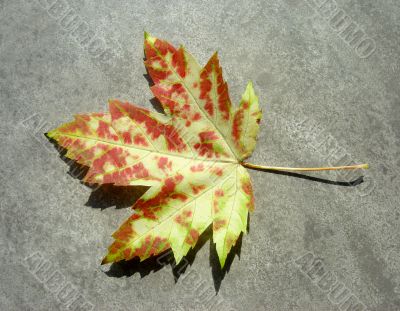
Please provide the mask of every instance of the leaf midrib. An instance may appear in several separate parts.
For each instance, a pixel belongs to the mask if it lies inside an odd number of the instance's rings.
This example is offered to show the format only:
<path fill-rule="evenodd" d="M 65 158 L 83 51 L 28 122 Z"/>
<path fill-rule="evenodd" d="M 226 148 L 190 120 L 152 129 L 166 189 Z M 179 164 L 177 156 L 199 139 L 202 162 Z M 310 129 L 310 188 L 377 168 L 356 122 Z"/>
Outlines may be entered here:
<path fill-rule="evenodd" d="M 99 139 L 91 137 L 87 137 L 78 135 L 61 133 L 57 131 L 60 135 L 73 138 L 78 138 L 83 139 L 90 140 L 103 143 L 121 147 L 132 149 L 136 149 L 140 150 L 147 151 L 150 153 L 162 154 L 178 158 L 184 158 L 189 159 L 194 161 L 198 161 L 202 162 L 203 161 L 212 162 L 227 163 L 231 163 L 238 164 L 238 161 L 234 161 L 237 159 L 232 159 L 232 161 L 213 158 L 213 159 L 198 158 L 184 155 L 180 154 L 173 154 L 171 153 L 154 150 L 147 149 L 134 146 L 125 145 L 121 143 L 106 141 Z"/>

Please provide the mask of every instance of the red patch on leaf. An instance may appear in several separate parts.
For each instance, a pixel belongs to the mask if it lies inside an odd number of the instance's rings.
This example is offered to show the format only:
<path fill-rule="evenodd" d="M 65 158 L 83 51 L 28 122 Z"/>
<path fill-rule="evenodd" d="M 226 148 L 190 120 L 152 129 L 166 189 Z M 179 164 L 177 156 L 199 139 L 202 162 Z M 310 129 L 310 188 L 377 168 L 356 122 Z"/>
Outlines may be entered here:
<path fill-rule="evenodd" d="M 67 124 L 60 128 L 59 131 L 62 133 L 68 134 L 69 133 L 75 133 L 79 127 L 78 126 L 76 122 L 72 122 L 72 123 Z"/>
<path fill-rule="evenodd" d="M 246 206 L 249 209 L 247 210 L 253 211 L 254 209 L 254 197 L 251 182 L 246 180 L 247 181 L 242 181 L 242 188 L 245 193 L 250 197 L 250 199 Z"/>
<path fill-rule="evenodd" d="M 211 172 L 217 175 L 218 176 L 222 176 L 223 174 L 223 169 L 222 169 L 219 167 L 216 167 L 212 168 Z"/>
<path fill-rule="evenodd" d="M 137 179 L 145 179 L 149 177 L 149 173 L 142 162 L 140 162 L 130 167 L 115 171 L 111 173 L 106 173 L 103 178 L 103 183 L 113 183 L 117 185 L 129 185 L 130 181 Z"/>
<path fill-rule="evenodd" d="M 129 132 L 124 132 L 122 135 L 123 139 L 125 144 L 130 144 L 132 143 L 131 136 Z"/>
<path fill-rule="evenodd" d="M 203 70 L 200 75 L 200 94 L 199 98 L 206 101 L 204 108 L 210 116 L 213 116 L 214 112 L 214 108 L 212 100 L 210 96 L 210 92 L 212 87 L 212 83 L 209 79 L 209 68 L 206 66 Z"/>
<path fill-rule="evenodd" d="M 229 120 L 230 118 L 231 105 L 229 96 L 228 91 L 227 85 L 224 81 L 222 85 L 218 87 L 218 91 L 219 97 L 218 102 L 219 110 L 225 120 Z M 221 72 L 221 76 L 222 78 L 222 74 Z"/>
<path fill-rule="evenodd" d="M 126 222 L 120 227 L 120 229 L 112 235 L 117 240 L 123 241 L 124 242 L 128 242 L 132 237 L 134 233 L 130 223 Z"/>
<path fill-rule="evenodd" d="M 210 158 L 214 156 L 218 158 L 219 154 L 214 151 L 213 141 L 218 140 L 218 137 L 214 131 L 203 131 L 205 132 L 201 132 L 198 134 L 200 141 L 200 143 L 195 143 L 194 148 L 198 151 L 201 156 L 205 156 L 209 158 Z"/>
<path fill-rule="evenodd" d="M 199 163 L 199 164 L 191 166 L 190 169 L 193 172 L 200 172 L 204 171 L 204 165 L 201 163 Z"/>
<path fill-rule="evenodd" d="M 218 140 L 218 137 L 214 131 L 203 131 L 205 132 L 200 132 L 199 135 L 200 141 L 203 142 L 209 141 Z"/>
<path fill-rule="evenodd" d="M 185 210 L 183 213 L 184 216 L 187 217 L 191 217 L 192 215 L 192 211 L 188 210 Z"/>
<path fill-rule="evenodd" d="M 133 174 L 136 178 L 141 179 L 145 178 L 149 176 L 149 173 L 147 169 L 145 168 L 143 163 L 141 162 L 140 162 L 132 166 L 131 170 L 132 176 Z"/>
<path fill-rule="evenodd" d="M 229 252 L 232 247 L 233 246 L 235 245 L 237 240 L 228 235 L 225 242 L 226 243 L 226 247 L 228 251 Z"/>
<path fill-rule="evenodd" d="M 166 239 L 156 236 L 153 240 L 150 250 L 149 255 L 154 255 L 158 254 L 164 250 L 163 248 L 160 248 L 161 245 L 166 242 Z"/>
<path fill-rule="evenodd" d="M 119 110 L 118 106 L 120 102 L 117 100 L 111 100 L 113 101 L 109 101 L 109 110 L 112 116 L 113 120 L 117 120 L 123 117 L 124 117 L 124 115 L 120 109 Z"/>
<path fill-rule="evenodd" d="M 159 210 L 159 208 L 152 208 L 147 206 L 142 209 L 142 213 L 143 217 L 147 219 L 156 220 L 157 218 L 155 211 Z"/>
<path fill-rule="evenodd" d="M 176 49 L 172 45 L 167 42 L 162 40 L 156 39 L 154 43 L 154 46 L 146 40 L 145 43 L 145 51 L 146 59 L 145 64 L 152 79 L 156 84 L 163 80 L 169 75 L 173 73 L 167 69 L 168 67 L 164 60 L 165 56 L 169 53 L 174 54 L 176 53 Z M 151 65 L 155 62 L 159 63 L 157 67 L 161 66 L 161 70 L 154 69 Z"/>
<path fill-rule="evenodd" d="M 195 185 L 191 184 L 191 188 L 194 194 L 197 194 L 206 188 L 206 186 L 204 185 Z"/>
<path fill-rule="evenodd" d="M 213 145 L 209 143 L 205 143 L 201 144 L 200 143 L 196 143 L 194 146 L 194 147 L 198 152 L 200 156 L 205 156 L 208 158 L 214 157 L 213 156 L 214 154 Z M 216 154 L 216 158 L 220 156 Z"/>
<path fill-rule="evenodd" d="M 222 189 L 218 189 L 215 191 L 215 195 L 218 197 L 220 197 L 224 196 L 224 191 Z"/>
<path fill-rule="evenodd" d="M 137 133 L 134 137 L 134 143 L 137 145 L 148 146 L 148 144 L 145 137 L 140 133 Z"/>
<path fill-rule="evenodd" d="M 168 158 L 166 157 L 160 157 L 158 161 L 158 167 L 163 170 L 164 170 L 168 162 Z"/>
<path fill-rule="evenodd" d="M 152 79 L 155 83 L 159 83 L 159 82 L 164 80 L 173 73 L 169 70 L 166 70 L 166 64 L 160 69 L 155 69 L 152 65 L 155 60 L 151 61 L 146 61 L 145 64 L 150 76 L 152 77 Z M 163 61 L 160 60 L 158 63 L 163 64 Z"/>
<path fill-rule="evenodd" d="M 215 198 L 213 201 L 213 213 L 216 215 L 219 211 L 218 202 Z"/>
<path fill-rule="evenodd" d="M 175 193 L 171 195 L 171 198 L 175 200 L 179 200 L 183 202 L 187 200 L 188 197 L 184 194 L 180 193 Z"/>
<path fill-rule="evenodd" d="M 253 195 L 252 186 L 250 182 L 250 181 L 246 181 L 248 180 L 242 182 L 242 188 L 244 192 L 248 195 Z"/>
<path fill-rule="evenodd" d="M 132 249 L 128 248 L 124 250 L 123 253 L 124 257 L 126 258 L 130 258 L 131 250 Z"/>
<path fill-rule="evenodd" d="M 174 218 L 175 222 L 185 227 L 189 227 L 191 220 L 192 212 L 188 210 L 184 210 L 181 214 L 179 214 Z"/>
<path fill-rule="evenodd" d="M 184 78 L 186 74 L 186 63 L 184 55 L 184 50 L 181 46 L 173 55 L 172 60 L 172 65 L 176 68 L 176 72 L 178 73 L 180 77 Z"/>
<path fill-rule="evenodd" d="M 89 126 L 87 122 L 90 121 L 90 117 L 86 115 L 77 115 L 75 118 L 76 121 L 75 121 L 77 129 L 79 129 L 82 133 L 86 135 L 91 134 L 92 131 Z"/>
<path fill-rule="evenodd" d="M 231 108 L 231 104 L 229 96 L 227 84 L 223 79 L 222 72 L 216 52 L 210 59 L 206 65 L 203 69 L 200 75 L 200 98 L 206 101 L 204 108 L 208 112 L 210 116 L 213 116 L 215 108 L 217 108 L 222 116 L 224 120 L 229 120 L 230 116 Z M 217 92 L 217 101 L 218 107 L 215 107 L 212 99 L 210 95 L 212 87 L 216 88 Z M 212 77 L 212 75 L 216 76 L 216 79 Z M 216 83 L 216 85 L 212 85 L 212 83 Z"/>
<path fill-rule="evenodd" d="M 193 121 L 197 121 L 201 119 L 201 114 L 197 112 L 193 115 L 192 120 Z"/>
<path fill-rule="evenodd" d="M 146 40 L 144 44 L 144 48 L 146 59 L 148 60 L 152 58 L 157 56 L 157 53 L 153 46 Z"/>
<path fill-rule="evenodd" d="M 171 53 L 172 54 L 176 53 L 176 50 L 172 45 L 165 41 L 164 40 L 156 39 L 154 44 L 154 48 L 163 56 L 166 56 L 167 53 Z"/>
<path fill-rule="evenodd" d="M 189 232 L 189 233 L 185 239 L 185 242 L 190 245 L 194 245 L 197 241 L 199 237 L 199 232 L 197 230 L 193 229 L 192 228 Z"/>
<path fill-rule="evenodd" d="M 164 182 L 164 184 L 161 189 L 159 193 L 158 193 L 152 198 L 146 200 L 140 199 L 135 203 L 134 208 L 146 211 L 147 215 L 153 217 L 153 213 L 154 207 L 159 207 L 159 206 L 167 204 L 169 200 L 173 199 L 177 199 L 183 201 L 187 200 L 187 196 L 181 193 L 174 192 L 176 187 L 183 179 L 183 175 L 178 174 L 177 176 L 167 178 Z"/>
<path fill-rule="evenodd" d="M 151 236 L 149 234 L 142 243 L 140 247 L 136 248 L 133 253 L 132 257 L 138 256 L 140 258 L 146 258 L 147 251 L 151 245 L 150 244 L 151 240 Z"/>
<path fill-rule="evenodd" d="M 119 147 L 114 147 L 109 150 L 104 154 L 93 162 L 91 170 L 94 174 L 104 173 L 104 167 L 105 163 L 108 163 L 113 165 L 117 167 L 122 167 L 126 162 L 125 156 L 121 156 L 123 152 L 123 149 Z"/>
<path fill-rule="evenodd" d="M 226 225 L 226 220 L 224 219 L 218 219 L 220 220 L 215 220 L 213 223 L 213 230 L 216 231 L 222 228 Z"/>
<path fill-rule="evenodd" d="M 123 103 L 116 101 L 109 104 L 112 105 L 118 105 L 119 109 L 123 109 L 129 116 L 132 120 L 139 124 L 143 125 L 146 130 L 146 132 L 151 138 L 155 140 L 161 136 L 163 136 L 166 141 L 168 150 L 171 151 L 182 151 L 186 149 L 186 145 L 183 141 L 178 132 L 174 126 L 168 124 L 164 124 L 160 122 L 151 116 L 151 112 L 145 109 L 134 106 L 127 103 Z M 135 135 L 134 140 L 136 140 L 135 143 L 147 146 L 147 142 L 144 137 Z"/>
<path fill-rule="evenodd" d="M 116 141 L 118 140 L 118 138 L 115 134 L 111 133 L 110 126 L 110 125 L 105 122 L 101 120 L 99 120 L 98 128 L 97 129 L 97 133 L 100 138 L 109 139 Z"/>
<path fill-rule="evenodd" d="M 132 221 L 142 218 L 141 217 L 139 214 L 133 214 L 132 217 L 131 215 L 129 219 Z"/>
<path fill-rule="evenodd" d="M 232 135 L 235 141 L 238 142 L 240 138 L 242 122 L 243 122 L 244 114 L 242 109 L 240 109 L 235 113 L 232 127 Z"/>
<path fill-rule="evenodd" d="M 109 252 L 112 254 L 116 254 L 124 245 L 125 244 L 119 241 L 115 241 L 109 248 Z"/>

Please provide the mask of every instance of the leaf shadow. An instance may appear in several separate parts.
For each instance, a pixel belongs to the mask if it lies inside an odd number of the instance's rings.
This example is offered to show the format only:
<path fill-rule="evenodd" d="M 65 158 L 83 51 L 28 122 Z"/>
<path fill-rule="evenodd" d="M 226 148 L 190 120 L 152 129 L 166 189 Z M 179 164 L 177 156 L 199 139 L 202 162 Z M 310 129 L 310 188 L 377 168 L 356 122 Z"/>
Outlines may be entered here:
<path fill-rule="evenodd" d="M 149 100 L 152 106 L 158 113 L 165 114 L 165 112 L 159 100 L 155 97 L 154 97 Z M 154 83 L 146 67 L 146 74 L 143 74 L 143 76 L 147 81 L 150 89 L 154 84 Z"/>
<path fill-rule="evenodd" d="M 360 176 L 350 181 L 339 181 L 316 177 L 304 174 L 292 172 L 284 171 L 267 170 L 263 169 L 252 169 L 254 170 L 261 171 L 274 174 L 288 176 L 317 182 L 325 184 L 348 187 L 353 187 L 358 185 L 364 182 L 364 176 Z"/>
<path fill-rule="evenodd" d="M 224 267 L 222 269 L 221 267 L 216 249 L 216 245 L 211 236 L 210 243 L 210 263 L 214 285 L 215 290 L 217 295 L 221 286 L 222 282 L 226 275 L 230 270 L 230 269 L 236 255 L 240 259 L 242 245 L 243 233 L 241 233 L 236 243 L 232 248 L 227 257 Z M 250 233 L 250 214 L 248 214 L 246 233 Z"/>
<path fill-rule="evenodd" d="M 119 262 L 115 262 L 110 265 L 110 270 L 104 273 L 110 277 L 120 278 L 123 277 L 130 277 L 137 273 L 143 278 L 153 272 L 158 271 L 167 266 L 170 266 L 176 283 L 185 272 L 188 267 L 192 265 L 198 252 L 210 238 L 212 234 L 211 227 L 209 227 L 200 235 L 199 239 L 194 248 L 193 247 L 178 265 L 176 263 L 171 249 L 167 250 L 159 255 L 153 256 L 141 262 L 137 257 L 127 261 L 123 260 Z"/>
<path fill-rule="evenodd" d="M 141 262 L 137 257 L 127 261 L 124 260 L 116 263 L 111 264 L 109 270 L 105 272 L 106 276 L 117 278 L 134 276 L 137 272 L 143 278 L 152 272 L 156 272 L 167 266 L 171 267 L 173 277 L 176 283 L 185 272 L 188 267 L 192 265 L 199 250 L 202 249 L 206 242 L 210 240 L 210 248 L 211 252 L 210 261 L 216 292 L 218 292 L 222 281 L 229 269 L 233 261 L 235 254 L 240 254 L 242 235 L 228 256 L 226 263 L 225 268 L 221 270 L 218 258 L 212 238 L 212 228 L 210 225 L 200 236 L 194 248 L 192 248 L 179 264 L 176 264 L 172 251 L 170 249 L 156 256 L 153 256 Z M 148 187 L 136 186 L 116 186 L 112 184 L 95 185 L 86 183 L 83 180 L 89 168 L 76 162 L 66 157 L 67 150 L 59 145 L 54 139 L 50 138 L 45 134 L 48 139 L 54 146 L 58 152 L 60 157 L 69 167 L 68 175 L 81 181 L 82 184 L 92 189 L 89 199 L 85 205 L 94 208 L 104 209 L 113 206 L 117 208 L 123 208 L 132 206 L 141 195 L 147 191 Z"/>
<path fill-rule="evenodd" d="M 232 264 L 236 255 L 240 258 L 242 243 L 243 233 L 241 233 L 236 243 L 232 248 L 227 257 L 224 267 L 222 269 L 221 267 L 216 249 L 216 245 L 211 237 L 210 242 L 210 263 L 214 285 L 216 293 L 218 293 L 221 286 L 222 282 L 226 275 L 230 270 Z"/>
<path fill-rule="evenodd" d="M 230 269 L 236 255 L 237 255 L 240 261 L 243 233 L 240 235 L 236 243 L 232 248 L 227 257 L 224 268 L 221 268 L 215 244 L 212 238 L 212 226 L 209 226 L 200 236 L 198 241 L 193 249 L 192 248 L 177 266 L 172 251 L 168 250 L 156 256 L 153 256 L 141 262 L 136 258 L 111 264 L 109 269 L 105 274 L 110 277 L 120 278 L 123 277 L 129 277 L 139 272 L 141 279 L 153 272 L 157 272 L 166 266 L 170 266 L 176 283 L 188 267 L 192 265 L 198 252 L 209 239 L 209 262 L 211 269 L 216 295 L 219 291 L 223 280 Z M 60 158 L 69 166 L 68 174 L 74 178 L 79 179 L 81 183 L 93 190 L 90 195 L 88 200 L 85 205 L 94 208 L 104 209 L 113 206 L 117 208 L 125 208 L 133 205 L 139 197 L 147 191 L 148 187 L 138 186 L 116 186 L 112 184 L 96 185 L 86 183 L 82 180 L 88 171 L 88 167 L 78 164 L 77 162 L 66 157 L 67 150 L 59 145 L 55 140 L 50 138 L 45 134 L 48 139 L 55 147 L 59 153 Z M 287 172 L 267 171 L 271 173 L 299 178 L 323 183 L 344 186 L 355 186 L 363 182 L 363 176 L 349 182 L 342 182 L 325 179 L 292 172 Z M 250 216 L 248 216 L 247 229 L 248 233 L 250 230 Z"/>
<path fill-rule="evenodd" d="M 84 182 L 83 179 L 89 169 L 88 167 L 80 164 L 73 160 L 66 157 L 67 149 L 59 145 L 56 140 L 55 140 L 47 135 L 47 133 L 44 133 L 45 136 L 54 147 L 59 154 L 59 158 L 67 164 L 69 168 L 69 170 L 67 174 L 74 178 L 79 180 L 88 187 L 93 189 L 96 185 L 89 184 Z"/>
<path fill-rule="evenodd" d="M 205 243 L 209 240 L 209 262 L 211 269 L 215 292 L 217 294 L 226 275 L 230 270 L 232 264 L 236 256 L 240 257 L 242 244 L 243 232 L 239 237 L 236 243 L 232 248 L 227 257 L 224 268 L 221 268 L 215 244 L 212 238 L 212 226 L 209 226 L 206 230 L 200 237 L 194 248 L 193 247 L 177 266 L 172 251 L 168 250 L 156 256 L 153 256 L 141 262 L 137 257 L 127 261 L 123 260 L 119 262 L 112 263 L 109 270 L 105 274 L 110 277 L 120 278 L 123 277 L 130 277 L 137 273 L 143 278 L 151 273 L 157 272 L 167 266 L 171 268 L 174 279 L 176 284 L 179 279 L 185 273 L 187 268 L 192 265 L 198 252 L 202 249 Z"/>
<path fill-rule="evenodd" d="M 59 157 L 68 165 L 69 169 L 67 174 L 76 179 L 80 180 L 81 183 L 92 190 L 88 199 L 85 205 L 93 208 L 97 208 L 102 210 L 106 208 L 115 206 L 116 209 L 126 208 L 131 206 L 147 191 L 149 187 L 141 186 L 117 186 L 113 184 L 90 184 L 83 181 L 83 180 L 89 169 L 88 167 L 80 164 L 66 157 L 67 150 L 59 145 L 54 139 L 50 138 L 45 134 L 45 135 L 54 146 L 59 153 Z"/>
<path fill-rule="evenodd" d="M 115 206 L 116 209 L 127 208 L 132 206 L 148 189 L 148 187 L 140 186 L 116 186 L 112 184 L 105 184 L 98 187 L 92 191 L 85 205 L 93 208 L 97 208 L 102 210 L 109 207 Z"/>

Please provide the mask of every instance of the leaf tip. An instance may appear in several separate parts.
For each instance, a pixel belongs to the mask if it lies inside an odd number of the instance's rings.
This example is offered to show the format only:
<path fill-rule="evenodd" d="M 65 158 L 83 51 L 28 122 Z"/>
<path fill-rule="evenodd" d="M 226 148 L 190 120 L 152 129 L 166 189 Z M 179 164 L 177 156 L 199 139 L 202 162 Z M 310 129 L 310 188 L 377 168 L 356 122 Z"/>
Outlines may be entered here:
<path fill-rule="evenodd" d="M 108 105 L 109 109 L 115 105 L 119 102 L 117 99 L 110 98 L 109 100 L 108 98 Z"/>
<path fill-rule="evenodd" d="M 55 129 L 50 131 L 43 134 L 45 135 L 45 136 L 50 139 L 54 139 L 54 138 L 56 135 L 56 131 Z"/>
<path fill-rule="evenodd" d="M 243 94 L 242 95 L 242 103 L 245 102 L 249 102 L 251 106 L 252 105 L 256 105 L 257 108 L 258 106 L 258 98 L 256 94 L 254 89 L 252 80 L 249 80 L 249 81 Z"/>
<path fill-rule="evenodd" d="M 154 43 L 156 39 L 156 38 L 151 35 L 151 34 L 146 31 L 144 31 L 144 41 L 150 43 L 150 44 L 154 44 Z"/>
<path fill-rule="evenodd" d="M 179 265 L 179 264 L 183 258 L 183 255 L 179 253 L 175 252 L 173 252 L 174 257 L 175 261 L 175 264 L 178 265 Z"/>
<path fill-rule="evenodd" d="M 108 264 L 112 262 L 112 260 L 111 262 L 108 258 L 108 256 L 107 256 L 103 258 L 101 264 L 102 265 Z"/>
<path fill-rule="evenodd" d="M 225 257 L 221 256 L 219 258 L 220 265 L 222 270 L 224 268 L 226 260 L 226 255 Z"/>

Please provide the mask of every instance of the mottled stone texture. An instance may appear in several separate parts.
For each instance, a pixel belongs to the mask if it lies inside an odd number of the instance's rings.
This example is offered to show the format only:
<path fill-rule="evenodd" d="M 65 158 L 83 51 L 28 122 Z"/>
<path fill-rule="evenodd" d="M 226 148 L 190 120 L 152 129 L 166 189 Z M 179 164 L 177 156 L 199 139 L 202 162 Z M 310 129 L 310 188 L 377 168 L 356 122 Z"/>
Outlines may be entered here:
<path fill-rule="evenodd" d="M 0 310 L 212 310 L 364 310 L 400 310 L 400 213 L 399 209 L 400 69 L 400 5 L 398 1 L 345 0 L 222 1 L 32 0 L 2 0 L 0 6 L 1 180 L 1 221 Z M 234 102 L 238 102 L 248 80 L 253 80 L 264 114 L 258 146 L 250 162 L 284 166 L 317 166 L 369 162 L 371 170 L 350 174 L 320 173 L 308 174 L 322 179 L 251 171 L 257 208 L 250 218 L 249 232 L 242 240 L 228 266 L 228 272 L 219 270 L 214 247 L 206 235 L 198 248 L 186 260 L 192 265 L 173 267 L 169 255 L 141 264 L 134 262 L 111 266 L 99 266 L 113 232 L 131 212 L 127 207 L 145 190 L 113 187 L 91 189 L 79 183 L 80 170 L 64 162 L 43 133 L 68 120 L 76 113 L 105 110 L 108 98 L 124 99 L 151 108 L 154 103 L 145 75 L 142 46 L 144 30 L 177 44 L 183 44 L 204 64 L 216 49 Z M 362 174 L 365 182 L 354 186 L 345 186 L 342 181 L 360 180 Z"/>

